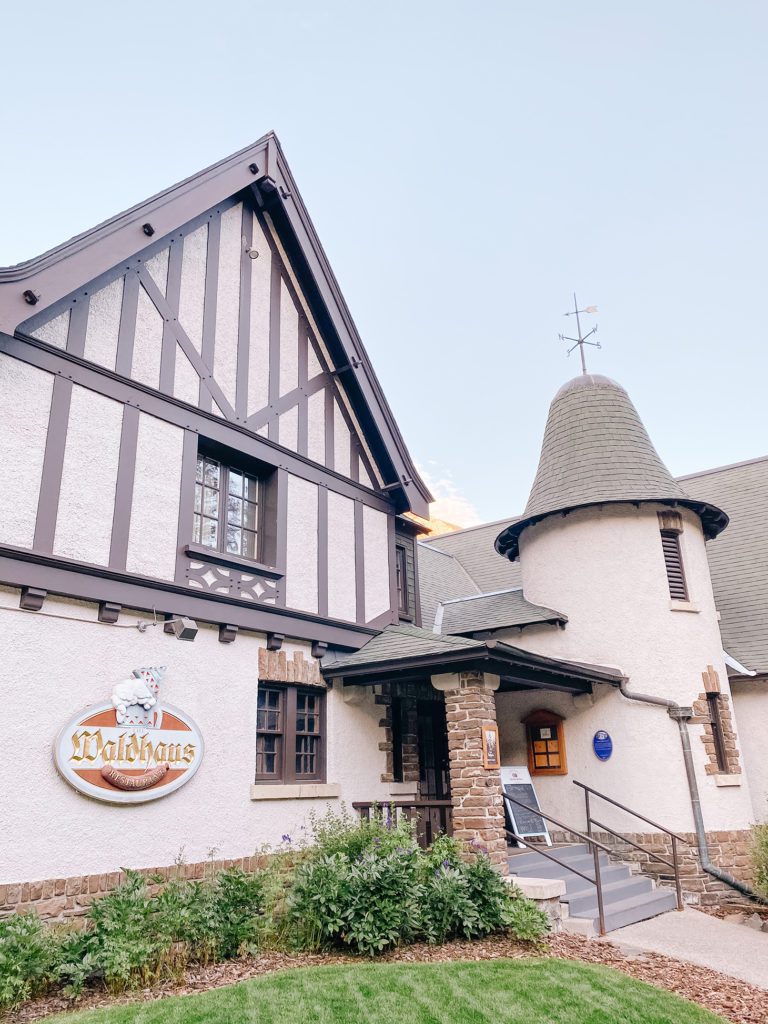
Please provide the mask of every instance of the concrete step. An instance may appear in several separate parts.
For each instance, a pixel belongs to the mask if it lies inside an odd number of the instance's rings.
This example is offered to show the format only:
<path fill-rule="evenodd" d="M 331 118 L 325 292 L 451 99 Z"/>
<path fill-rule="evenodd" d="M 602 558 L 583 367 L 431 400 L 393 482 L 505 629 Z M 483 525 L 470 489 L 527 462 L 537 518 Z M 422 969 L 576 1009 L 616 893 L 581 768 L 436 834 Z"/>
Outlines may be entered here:
<path fill-rule="evenodd" d="M 652 892 L 633 896 L 625 900 L 614 903 L 605 908 L 605 922 L 607 931 L 612 931 L 659 915 L 675 909 L 677 905 L 675 892 L 667 889 L 654 889 Z M 597 929 L 597 913 L 594 914 L 593 921 Z"/>
<path fill-rule="evenodd" d="M 567 929 L 585 934 L 597 934 L 599 927 L 596 887 L 576 873 L 575 869 L 592 878 L 594 870 L 593 857 L 584 844 L 547 849 L 562 863 L 556 863 L 532 849 L 509 857 L 510 872 L 513 876 L 548 879 L 563 879 L 567 891 L 560 901 L 568 910 Z M 631 871 L 628 865 L 610 860 L 602 853 L 600 859 L 606 930 L 609 931 L 656 916 L 676 908 L 676 897 L 673 890 L 655 887 L 654 882 L 646 876 Z"/>
<path fill-rule="evenodd" d="M 509 869 L 511 874 L 532 877 L 565 877 L 570 874 L 578 878 L 577 871 L 587 875 L 591 880 L 594 876 L 594 862 L 592 856 L 575 857 L 566 862 L 558 863 L 540 856 L 533 860 L 526 859 L 522 861 L 515 857 L 509 859 Z M 629 874 L 629 868 L 625 865 L 600 858 L 601 877 L 609 872 L 615 872 L 616 867 Z"/>
<path fill-rule="evenodd" d="M 636 875 L 603 885 L 603 894 L 604 906 L 607 911 L 614 905 L 636 895 L 647 894 L 654 892 L 653 883 L 650 878 L 640 875 Z M 561 902 L 568 904 L 570 917 L 584 917 L 597 916 L 597 888 L 593 885 L 586 888 L 582 888 L 574 892 L 568 892 L 561 898 Z"/>

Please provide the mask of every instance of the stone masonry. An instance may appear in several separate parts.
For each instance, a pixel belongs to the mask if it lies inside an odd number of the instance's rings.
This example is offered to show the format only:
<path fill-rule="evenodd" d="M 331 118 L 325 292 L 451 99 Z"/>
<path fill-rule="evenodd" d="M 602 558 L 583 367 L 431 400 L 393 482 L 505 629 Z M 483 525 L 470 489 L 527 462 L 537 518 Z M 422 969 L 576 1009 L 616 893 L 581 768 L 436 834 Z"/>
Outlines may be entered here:
<path fill-rule="evenodd" d="M 695 833 L 680 833 L 687 843 L 677 843 L 681 881 L 685 902 L 691 905 L 710 906 L 739 901 L 740 893 L 702 870 L 700 866 Z M 674 875 L 671 868 L 652 858 L 650 853 L 672 861 L 671 838 L 663 833 L 624 833 L 627 839 L 645 847 L 648 852 L 642 852 L 608 833 L 593 831 L 594 839 L 615 851 L 615 856 L 625 862 L 637 864 L 639 870 L 665 885 L 674 885 Z M 709 831 L 707 837 L 709 853 L 711 862 L 746 885 L 752 885 L 751 834 L 749 830 Z M 574 842 L 573 838 L 564 833 L 552 832 L 554 842 Z"/>
<path fill-rule="evenodd" d="M 486 849 L 491 860 L 503 874 L 508 872 L 507 849 L 501 784 L 499 770 L 483 768 L 482 727 L 496 722 L 495 691 L 499 679 L 476 672 L 464 672 L 454 675 L 433 677 L 433 685 L 444 692 L 447 721 L 454 837 L 465 842 L 474 842 Z"/>
<path fill-rule="evenodd" d="M 21 883 L 0 884 L 0 919 L 16 912 L 24 913 L 33 911 L 44 921 L 66 921 L 83 917 L 91 904 L 126 880 L 126 872 L 119 871 L 106 873 L 51 879 Z M 264 867 L 264 857 L 253 856 L 235 859 L 219 860 L 142 869 L 139 873 L 161 882 L 173 878 L 202 879 L 222 868 L 236 867 L 250 873 Z"/>

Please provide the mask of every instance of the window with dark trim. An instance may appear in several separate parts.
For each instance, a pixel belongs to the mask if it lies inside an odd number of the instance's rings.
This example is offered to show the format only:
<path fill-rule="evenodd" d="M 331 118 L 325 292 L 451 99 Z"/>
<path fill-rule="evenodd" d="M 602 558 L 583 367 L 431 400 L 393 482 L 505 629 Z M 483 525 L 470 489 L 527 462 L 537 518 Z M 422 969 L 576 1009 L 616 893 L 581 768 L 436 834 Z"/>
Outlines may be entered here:
<path fill-rule="evenodd" d="M 398 611 L 401 617 L 408 617 L 412 614 L 410 606 L 407 573 L 407 561 L 406 550 L 403 545 L 396 544 L 396 577 L 398 604 Z"/>
<path fill-rule="evenodd" d="M 228 466 L 206 454 L 199 453 L 197 458 L 193 528 L 193 542 L 215 550 L 251 560 L 259 560 L 259 510 L 261 495 L 261 482 L 258 477 L 246 473 L 232 466 Z"/>
<path fill-rule="evenodd" d="M 321 691 L 260 682 L 258 690 L 255 780 L 263 782 L 295 783 L 306 782 L 322 782 L 325 778 L 325 694 Z"/>
<path fill-rule="evenodd" d="M 680 535 L 682 531 L 682 518 L 678 512 L 659 512 L 661 542 L 671 600 L 689 601 L 680 543 Z"/>
<path fill-rule="evenodd" d="M 726 774 L 729 770 L 725 747 L 725 741 L 721 711 L 720 693 L 707 692 L 706 696 L 710 720 L 716 764 L 719 771 Z"/>

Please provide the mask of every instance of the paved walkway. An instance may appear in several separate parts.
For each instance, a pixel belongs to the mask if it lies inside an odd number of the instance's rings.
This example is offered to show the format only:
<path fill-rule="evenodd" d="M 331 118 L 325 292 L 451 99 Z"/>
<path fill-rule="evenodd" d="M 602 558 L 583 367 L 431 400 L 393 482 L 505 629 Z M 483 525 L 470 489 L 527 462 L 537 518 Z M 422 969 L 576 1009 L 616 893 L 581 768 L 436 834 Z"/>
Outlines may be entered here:
<path fill-rule="evenodd" d="M 768 933 L 757 931 L 743 925 L 735 924 L 686 907 L 683 912 L 672 912 L 610 932 L 604 939 L 618 946 L 626 953 L 641 951 L 655 952 L 709 968 L 764 988 L 768 989 Z"/>

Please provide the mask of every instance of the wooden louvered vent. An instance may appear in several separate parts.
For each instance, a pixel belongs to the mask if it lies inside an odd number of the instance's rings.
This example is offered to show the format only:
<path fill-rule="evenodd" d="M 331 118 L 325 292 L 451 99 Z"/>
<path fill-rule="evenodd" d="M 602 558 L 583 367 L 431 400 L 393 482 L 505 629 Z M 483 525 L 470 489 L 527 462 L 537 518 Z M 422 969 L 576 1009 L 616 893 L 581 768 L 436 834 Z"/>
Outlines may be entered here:
<path fill-rule="evenodd" d="M 688 601 L 688 595 L 683 565 L 678 530 L 661 530 L 661 538 L 670 595 L 673 600 Z"/>

